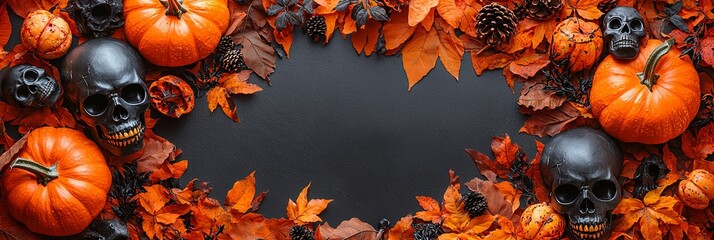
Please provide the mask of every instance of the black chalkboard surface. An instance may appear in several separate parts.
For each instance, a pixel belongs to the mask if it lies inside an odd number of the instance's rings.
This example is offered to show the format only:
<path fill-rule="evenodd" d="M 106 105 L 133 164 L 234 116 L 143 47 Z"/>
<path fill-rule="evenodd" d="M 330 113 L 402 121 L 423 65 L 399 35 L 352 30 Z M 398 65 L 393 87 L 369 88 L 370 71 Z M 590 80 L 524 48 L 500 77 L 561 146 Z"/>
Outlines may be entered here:
<path fill-rule="evenodd" d="M 499 70 L 475 76 L 469 56 L 464 57 L 458 82 L 446 72 L 440 63 L 418 84 L 409 93 L 401 56 L 358 56 L 348 40 L 335 35 L 327 45 L 315 44 L 297 30 L 289 59 L 278 60 L 276 72 L 271 76 L 272 86 L 254 76 L 250 79 L 265 89 L 251 96 L 239 96 L 236 102 L 241 123 L 234 123 L 218 109 L 212 115 L 208 110 L 205 97 L 197 99 L 194 111 L 178 119 L 162 118 L 154 129 L 157 134 L 168 139 L 184 151 L 180 158 L 189 160 L 189 167 L 182 180 L 181 185 L 194 178 L 211 183 L 214 189 L 212 196 L 221 201 L 234 182 L 256 170 L 257 191 L 269 191 L 259 210 L 266 217 L 285 217 L 288 198 L 295 199 L 303 187 L 312 182 L 309 198 L 335 199 L 320 217 L 334 226 L 341 221 L 354 217 L 375 225 L 383 216 L 394 221 L 419 209 L 415 195 L 431 196 L 440 200 L 449 182 L 448 169 L 454 169 L 464 182 L 479 175 L 473 162 L 463 149 L 470 148 L 490 154 L 491 137 L 508 133 L 532 157 L 535 149 L 533 136 L 517 133 L 526 117 L 518 113 L 517 94 L 512 94 Z M 6 50 L 19 43 L 19 32 L 14 30 Z M 22 20 L 10 11 L 13 29 L 19 29 Z"/>

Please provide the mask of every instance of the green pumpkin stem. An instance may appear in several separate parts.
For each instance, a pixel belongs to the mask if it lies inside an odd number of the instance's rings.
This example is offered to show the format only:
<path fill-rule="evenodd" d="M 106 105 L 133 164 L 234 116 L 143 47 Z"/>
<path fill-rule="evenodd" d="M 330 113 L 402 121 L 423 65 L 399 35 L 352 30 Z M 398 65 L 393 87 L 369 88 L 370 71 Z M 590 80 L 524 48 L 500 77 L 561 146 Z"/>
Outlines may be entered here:
<path fill-rule="evenodd" d="M 675 43 L 675 38 L 670 38 L 662 43 L 661 45 L 654 49 L 648 58 L 645 65 L 643 72 L 636 73 L 640 79 L 640 83 L 646 86 L 651 93 L 653 87 L 656 83 L 659 77 L 655 72 L 655 68 L 662 57 L 666 55 Z"/>
<path fill-rule="evenodd" d="M 47 167 L 32 160 L 18 157 L 12 164 L 9 168 L 18 168 L 29 171 L 29 172 L 34 173 L 37 177 L 37 182 L 45 186 L 51 181 L 58 178 L 59 176 L 57 169 L 57 163 L 50 167 Z"/>
<path fill-rule="evenodd" d="M 185 7 L 182 6 L 182 0 L 160 0 L 160 1 L 167 9 L 165 13 L 167 15 L 171 15 L 175 16 L 180 19 L 182 14 L 188 11 Z"/>

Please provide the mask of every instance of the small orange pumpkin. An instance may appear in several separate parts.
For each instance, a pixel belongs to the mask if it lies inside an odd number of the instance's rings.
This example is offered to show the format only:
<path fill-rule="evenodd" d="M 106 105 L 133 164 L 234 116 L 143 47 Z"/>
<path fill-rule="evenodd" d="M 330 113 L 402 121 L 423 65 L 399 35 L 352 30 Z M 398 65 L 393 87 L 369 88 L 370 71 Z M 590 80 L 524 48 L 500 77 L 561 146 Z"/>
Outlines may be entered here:
<path fill-rule="evenodd" d="M 571 72 L 575 72 L 592 67 L 596 60 L 601 54 L 603 50 L 603 41 L 602 33 L 598 24 L 573 17 L 561 21 L 556 27 L 552 38 L 552 42 L 549 53 L 551 58 L 557 61 L 560 60 L 568 59 L 568 65 Z"/>
<path fill-rule="evenodd" d="M 173 118 L 178 118 L 182 115 L 191 112 L 194 107 L 194 92 L 190 85 L 180 78 L 172 75 L 166 75 L 153 82 L 149 88 L 151 106 L 163 114 Z"/>
<path fill-rule="evenodd" d="M 136 47 L 139 53 L 147 60 L 155 65 L 174 67 L 188 65 L 206 57 L 215 49 L 228 26 L 229 14 L 226 0 L 168 0 L 164 1 L 156 0 L 124 0 L 125 34 L 130 44 Z"/>
<path fill-rule="evenodd" d="M 661 144 L 676 137 L 684 132 L 699 110 L 700 100 L 700 83 L 698 74 L 688 57 L 680 58 L 681 51 L 673 47 L 674 39 L 664 42 L 657 40 L 651 39 L 642 45 L 639 55 L 635 59 L 628 61 L 617 60 L 611 55 L 606 57 L 596 69 L 590 93 L 590 100 L 593 114 L 598 120 L 603 129 L 612 136 L 624 142 L 636 142 L 648 144 Z"/>
<path fill-rule="evenodd" d="M 708 207 L 709 203 L 714 197 L 714 175 L 703 169 L 696 169 L 688 174 L 686 179 L 679 182 L 677 194 L 684 203 L 691 208 L 696 209 L 704 209 Z"/>
<path fill-rule="evenodd" d="M 521 216 L 520 225 L 523 231 L 523 239 L 560 239 L 565 230 L 565 220 L 554 208 L 545 203 L 539 203 L 528 206 Z"/>
<path fill-rule="evenodd" d="M 58 58 L 65 54 L 70 48 L 72 41 L 72 35 L 71 30 L 67 22 L 61 18 L 56 16 L 45 10 L 37 10 L 27 15 L 21 28 L 21 42 L 28 50 L 36 52 L 41 58 L 50 60 Z"/>
<path fill-rule="evenodd" d="M 111 174 L 104 157 L 98 146 L 81 132 L 67 128 L 42 127 L 28 133 L 25 145 L 17 154 L 17 158 L 4 174 L 2 181 L 2 196 L 12 216 L 33 231 L 42 234 L 54 236 L 65 236 L 79 233 L 86 228 L 101 211 L 105 203 L 108 191 L 111 185 Z"/>

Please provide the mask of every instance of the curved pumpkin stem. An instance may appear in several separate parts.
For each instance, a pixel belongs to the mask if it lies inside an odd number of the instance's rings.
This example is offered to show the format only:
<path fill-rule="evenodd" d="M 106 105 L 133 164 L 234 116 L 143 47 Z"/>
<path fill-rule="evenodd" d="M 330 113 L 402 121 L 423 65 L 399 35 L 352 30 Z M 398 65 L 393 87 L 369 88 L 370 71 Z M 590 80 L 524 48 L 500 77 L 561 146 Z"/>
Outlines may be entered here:
<path fill-rule="evenodd" d="M 188 11 L 185 7 L 182 6 L 182 0 L 160 0 L 160 1 L 167 9 L 165 13 L 167 15 L 171 15 L 175 16 L 180 19 L 182 14 Z"/>
<path fill-rule="evenodd" d="M 50 167 L 44 166 L 32 160 L 18 157 L 12 164 L 9 168 L 19 168 L 34 173 L 37 177 L 37 182 L 45 186 L 51 181 L 58 178 L 59 176 L 57 169 L 57 163 Z"/>
<path fill-rule="evenodd" d="M 652 92 L 652 88 L 656 83 L 659 77 L 655 72 L 655 67 L 662 57 L 666 55 L 675 43 L 675 38 L 670 38 L 662 43 L 661 45 L 654 49 L 648 58 L 645 65 L 643 72 L 636 73 L 640 79 L 641 84 L 647 86 L 650 92 Z"/>

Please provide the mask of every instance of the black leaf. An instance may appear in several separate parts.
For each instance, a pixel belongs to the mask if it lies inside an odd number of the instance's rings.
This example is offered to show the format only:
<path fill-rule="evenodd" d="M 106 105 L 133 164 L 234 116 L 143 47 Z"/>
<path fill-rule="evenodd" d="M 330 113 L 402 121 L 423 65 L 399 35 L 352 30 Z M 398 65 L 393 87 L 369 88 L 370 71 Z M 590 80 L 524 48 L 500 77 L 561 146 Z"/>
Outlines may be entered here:
<path fill-rule="evenodd" d="M 303 3 L 303 10 L 307 12 L 308 14 L 312 15 L 314 11 L 313 2 L 313 0 L 305 0 Z"/>
<path fill-rule="evenodd" d="M 340 0 L 333 10 L 338 11 L 343 11 L 347 9 L 351 2 L 349 1 L 351 0 Z"/>
<path fill-rule="evenodd" d="M 362 26 L 366 24 L 369 17 L 369 15 L 366 9 L 362 9 L 357 12 L 357 18 L 355 19 L 356 25 L 357 28 L 361 28 Z"/>
<path fill-rule="evenodd" d="M 691 33 L 691 32 L 688 27 L 688 26 L 681 16 L 677 15 L 673 15 L 675 16 L 670 16 L 668 19 L 675 27 L 687 33 Z"/>
<path fill-rule="evenodd" d="M 681 0 L 677 2 L 670 7 L 670 9 L 675 13 L 671 15 L 674 15 L 680 12 L 683 6 L 683 2 Z"/>
<path fill-rule="evenodd" d="M 355 5 L 352 9 L 351 16 L 352 19 L 356 21 L 357 19 L 358 12 L 361 10 L 364 10 L 364 8 L 362 4 L 357 4 L 359 5 Z"/>
<path fill-rule="evenodd" d="M 277 4 L 285 7 L 290 6 L 290 4 L 289 6 L 287 1 L 289 0 L 276 0 L 276 2 Z"/>
<path fill-rule="evenodd" d="M 298 0 L 286 0 L 288 5 L 286 7 L 292 6 L 298 3 Z"/>
<path fill-rule="evenodd" d="M 292 12 L 287 12 L 287 17 L 288 21 L 294 26 L 299 25 L 303 22 L 300 20 L 300 16 L 303 14 L 299 14 Z"/>
<path fill-rule="evenodd" d="M 278 15 L 275 21 L 275 24 L 278 31 L 281 31 L 287 27 L 288 21 L 288 14 L 285 13 L 287 12 L 283 12 L 279 15 Z"/>
<path fill-rule="evenodd" d="M 687 36 L 684 41 L 685 43 L 690 44 L 694 44 L 696 40 L 695 40 L 694 36 Z M 696 29 L 695 30 L 696 32 Z"/>
<path fill-rule="evenodd" d="M 385 9 L 380 6 L 374 6 L 370 8 L 370 11 L 373 19 L 384 22 L 384 21 L 388 21 L 390 20 Z"/>
<path fill-rule="evenodd" d="M 277 5 L 272 5 L 267 9 L 266 14 L 269 16 L 274 16 L 280 13 L 284 8 L 283 6 Z"/>

